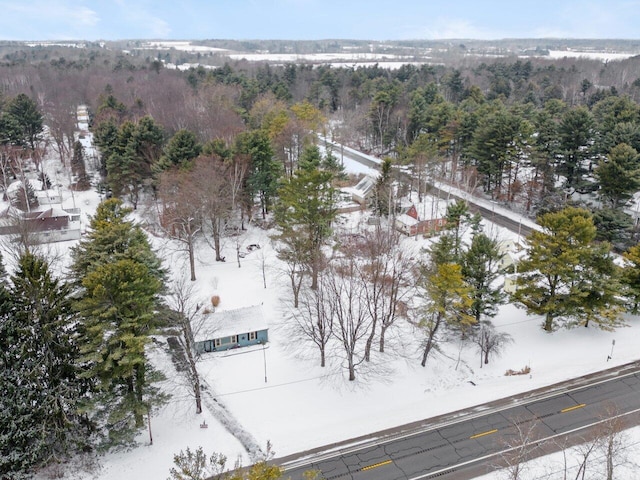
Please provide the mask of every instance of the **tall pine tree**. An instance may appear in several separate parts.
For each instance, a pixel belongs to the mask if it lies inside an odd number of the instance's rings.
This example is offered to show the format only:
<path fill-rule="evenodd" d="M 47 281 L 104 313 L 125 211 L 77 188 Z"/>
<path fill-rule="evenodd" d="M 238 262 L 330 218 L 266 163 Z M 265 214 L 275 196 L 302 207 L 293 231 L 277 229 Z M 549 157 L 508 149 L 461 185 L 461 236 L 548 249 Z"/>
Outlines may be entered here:
<path fill-rule="evenodd" d="M 70 303 L 70 290 L 67 285 L 53 278 L 47 262 L 27 252 L 19 260 L 16 273 L 11 277 L 11 286 L 0 286 L 0 369 L 3 373 L 0 377 L 0 441 L 0 478 L 17 478 L 34 468 L 55 460 L 63 459 L 77 448 L 88 444 L 88 431 L 79 412 L 80 402 L 87 390 L 87 384 L 78 375 L 78 349 L 76 343 L 75 322 Z"/>
<path fill-rule="evenodd" d="M 130 211 L 118 199 L 110 199 L 100 204 L 91 222 L 89 235 L 72 251 L 73 261 L 72 269 L 80 292 L 76 307 L 80 315 L 81 353 L 88 370 L 84 376 L 93 382 L 94 390 L 91 404 L 87 408 L 99 424 L 108 430 L 110 444 L 127 443 L 133 440 L 135 432 L 144 425 L 144 416 L 164 399 L 152 384 L 161 377 L 147 360 L 145 348 L 156 326 L 154 313 L 160 305 L 159 295 L 163 289 L 164 273 L 142 230 L 126 218 Z"/>
<path fill-rule="evenodd" d="M 534 230 L 528 238 L 528 257 L 519 263 L 517 285 L 514 300 L 524 306 L 529 313 L 545 316 L 543 328 L 552 332 L 561 318 L 568 327 L 580 322 L 587 326 L 591 320 L 603 329 L 614 328 L 619 322 L 620 311 L 615 291 L 617 284 L 616 271 L 611 257 L 608 253 L 608 244 L 595 244 L 596 230 L 590 213 L 583 209 L 569 207 L 561 211 L 542 215 L 537 219 L 543 231 Z"/>
<path fill-rule="evenodd" d="M 281 258 L 304 264 L 311 275 L 311 288 L 317 288 L 319 275 L 323 262 L 322 248 L 326 243 L 331 234 L 331 225 L 336 216 L 335 199 L 335 190 L 331 185 L 333 174 L 327 171 L 320 170 L 311 163 L 307 163 L 305 168 L 298 169 L 294 176 L 284 182 L 278 191 L 279 199 L 275 211 L 276 221 L 281 230 L 281 234 L 278 238 L 283 243 L 283 247 L 280 251 Z M 295 254 L 295 258 L 290 257 Z"/>
<path fill-rule="evenodd" d="M 501 272 L 499 262 L 501 256 L 497 241 L 490 239 L 485 233 L 479 232 L 474 235 L 467 251 L 463 253 L 462 266 L 462 273 L 467 283 L 471 288 L 471 295 L 473 302 L 471 306 L 471 312 L 476 322 L 480 322 L 482 316 L 493 317 L 497 314 L 497 307 L 504 302 L 505 296 L 501 288 L 494 285 L 495 281 Z"/>

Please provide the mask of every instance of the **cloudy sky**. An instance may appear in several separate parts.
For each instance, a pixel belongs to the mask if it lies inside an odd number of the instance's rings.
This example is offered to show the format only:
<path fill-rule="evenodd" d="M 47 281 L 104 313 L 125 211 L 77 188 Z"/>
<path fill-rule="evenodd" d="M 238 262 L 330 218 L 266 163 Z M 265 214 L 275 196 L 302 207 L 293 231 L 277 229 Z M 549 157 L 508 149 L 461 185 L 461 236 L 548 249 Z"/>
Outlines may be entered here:
<path fill-rule="evenodd" d="M 325 39 L 329 38 L 385 40 L 463 38 L 485 39 L 557 37 L 586 38 L 640 38 L 640 0 L 323 0 L 9 0 L 0 0 L 0 40 L 117 39 Z"/>

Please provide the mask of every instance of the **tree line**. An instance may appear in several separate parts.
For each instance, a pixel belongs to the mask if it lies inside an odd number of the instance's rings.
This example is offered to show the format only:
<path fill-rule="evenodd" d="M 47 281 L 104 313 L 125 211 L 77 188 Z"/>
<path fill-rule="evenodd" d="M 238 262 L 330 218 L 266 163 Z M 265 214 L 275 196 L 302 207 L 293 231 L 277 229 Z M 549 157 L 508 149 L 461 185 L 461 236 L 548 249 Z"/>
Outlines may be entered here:
<path fill-rule="evenodd" d="M 41 361 L 17 319 L 27 315 L 34 329 L 58 328 L 55 335 L 69 339 L 64 354 L 44 361 L 64 365 L 65 374 L 52 379 L 51 393 L 60 385 L 62 426 L 41 430 L 45 411 L 28 415 L 23 406 L 39 403 L 19 396 L 34 393 L 32 388 L 7 397 L 5 422 L 24 417 L 20 455 L 3 446 L 3 471 L 21 473 L 78 449 L 129 441 L 162 398 L 154 384 L 160 377 L 145 357 L 164 291 L 164 271 L 140 228 L 128 220 L 124 200 L 135 209 L 144 202 L 150 225 L 179 244 L 189 259 L 191 281 L 196 279 L 195 242 L 208 241 L 217 261 L 224 261 L 222 241 L 228 233 L 253 222 L 276 227 L 275 243 L 291 289 L 291 324 L 317 348 L 320 364 L 325 365 L 328 350 L 337 352 L 350 381 L 384 356 L 388 336 L 404 317 L 422 338 L 420 356 L 423 366 L 446 338 L 474 344 L 484 364 L 510 341 L 489 323 L 506 296 L 494 283 L 500 274 L 498 241 L 489 238 L 461 202 L 448 207 L 446 229 L 420 261 L 411 259 L 390 227 L 402 177 L 394 178 L 393 165 L 409 165 L 411 172 L 409 189 L 425 195 L 430 181 L 439 178 L 475 187 L 494 198 L 539 215 L 542 231 L 531 234 L 528 259 L 519 266 L 518 288 L 513 298 L 530 312 L 545 316 L 544 329 L 578 325 L 615 328 L 625 307 L 637 312 L 638 254 L 632 225 L 622 207 L 637 188 L 640 109 L 635 99 L 637 82 L 604 88 L 591 81 L 575 83 L 585 73 L 547 64 L 519 61 L 477 65 L 470 69 L 407 65 L 395 72 L 378 67 L 343 69 L 261 65 L 248 70 L 229 64 L 209 72 L 199 68 L 183 73 L 145 66 L 71 69 L 60 65 L 28 70 L 38 95 L 17 94 L 0 102 L 0 138 L 6 158 L 19 159 L 18 149 L 38 159 L 37 148 L 53 148 L 64 164 L 76 165 L 75 179 L 83 177 L 74 143 L 75 107 L 81 102 L 91 105 L 91 128 L 100 151 L 101 188 L 115 198 L 103 202 L 91 222 L 89 235 L 74 249 L 70 282 L 53 279 L 46 261 L 27 248 L 16 271 L 5 284 L 7 313 L 1 324 L 9 341 L 3 364 L 18 376 L 47 375 L 45 365 L 33 371 L 32 365 Z M 345 177 L 333 152 L 317 148 L 315 132 L 387 156 L 370 205 L 377 214 L 390 220 L 370 229 L 341 233 L 335 224 L 337 188 Z M 21 293 L 26 274 L 47 280 L 47 292 Z M 576 192 L 595 190 L 600 206 L 571 205 Z M 607 239 L 625 252 L 625 268 L 615 267 Z M 24 86 L 8 66 L 7 87 L 16 91 Z M 49 314 L 49 299 L 69 303 Z M 75 93 L 62 82 L 78 83 L 89 80 Z M 42 133 L 43 118 L 50 130 L 47 144 Z M 633 61 L 603 69 L 633 67 Z M 38 266 L 38 275 L 21 271 Z M 464 229 L 471 229 L 470 241 L 465 241 Z M 74 441 L 56 442 L 61 435 Z M 109 74 L 98 82 L 97 72 Z"/>
<path fill-rule="evenodd" d="M 265 126 L 275 151 L 289 174 L 304 146 L 302 129 L 321 120 L 282 113 L 295 105 L 309 104 L 331 121 L 315 130 L 362 150 L 390 156 L 395 164 L 410 165 L 420 179 L 427 168 L 450 180 L 472 186 L 531 215 L 563 207 L 568 202 L 584 201 L 577 193 L 595 192 L 598 202 L 588 207 L 594 213 L 599 237 L 612 242 L 617 249 L 628 248 L 636 239 L 635 225 L 623 206 L 637 186 L 638 110 L 640 67 L 636 58 L 603 64 L 594 60 L 500 59 L 490 62 L 480 57 L 452 65 L 405 65 L 394 71 L 379 66 L 352 68 L 287 64 L 282 66 L 228 62 L 211 71 L 200 67 L 183 73 L 162 68 L 151 58 L 129 57 L 106 58 L 103 50 L 89 56 L 81 69 L 60 61 L 50 65 L 5 64 L 2 68 L 5 91 L 30 95 L 59 128 L 68 123 L 66 105 L 86 103 L 96 112 L 105 107 L 104 96 L 113 94 L 118 115 L 136 123 L 148 114 L 163 130 L 165 142 L 181 129 L 191 131 L 202 145 L 217 138 L 231 146 L 240 132 Z M 113 183 L 126 172 L 126 155 L 113 158 Z M 134 198 L 139 187 L 129 185 Z M 620 182 L 619 171 L 630 173 Z"/>
<path fill-rule="evenodd" d="M 107 446 L 130 444 L 150 414 L 165 398 L 154 385 L 163 375 L 148 361 L 148 346 L 153 332 L 162 325 L 158 312 L 164 285 L 165 272 L 142 230 L 126 218 L 130 211 L 117 198 L 102 202 L 92 220 L 89 235 L 73 248 L 69 280 L 55 274 L 51 264 L 35 249 L 24 249 L 18 258 L 15 272 L 8 277 L 4 276 L 0 288 L 2 299 L 0 328 L 2 377 L 0 381 L 3 390 L 0 453 L 0 471 L 4 478 L 28 478 L 33 468 L 65 461 L 73 454 Z"/>

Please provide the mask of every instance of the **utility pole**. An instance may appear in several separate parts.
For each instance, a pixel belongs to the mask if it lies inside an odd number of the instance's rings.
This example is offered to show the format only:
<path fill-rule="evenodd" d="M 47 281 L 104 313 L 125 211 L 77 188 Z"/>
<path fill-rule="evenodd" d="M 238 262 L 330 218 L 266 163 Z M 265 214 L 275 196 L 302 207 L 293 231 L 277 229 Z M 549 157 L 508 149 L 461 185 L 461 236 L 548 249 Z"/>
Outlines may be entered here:
<path fill-rule="evenodd" d="M 267 370 L 266 357 L 265 346 L 265 342 L 262 342 L 263 357 L 264 365 L 264 375 L 265 383 L 267 383 Z"/>

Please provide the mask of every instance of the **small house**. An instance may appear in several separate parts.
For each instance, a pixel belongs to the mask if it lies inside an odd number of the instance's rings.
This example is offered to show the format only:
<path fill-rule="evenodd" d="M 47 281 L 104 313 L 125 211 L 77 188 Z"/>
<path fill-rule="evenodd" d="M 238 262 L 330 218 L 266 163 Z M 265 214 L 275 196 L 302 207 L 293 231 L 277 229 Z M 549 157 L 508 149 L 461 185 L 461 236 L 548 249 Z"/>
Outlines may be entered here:
<path fill-rule="evenodd" d="M 241 347 L 266 343 L 268 339 L 268 326 L 263 314 L 262 306 L 252 306 L 233 310 L 217 311 L 213 313 L 205 314 L 201 317 L 202 323 L 198 328 L 192 324 L 194 332 L 194 342 L 198 353 L 221 351 Z"/>
<path fill-rule="evenodd" d="M 37 210 L 29 212 L 23 212 L 13 207 L 10 207 L 0 214 L 0 235 L 27 235 L 32 237 L 34 243 L 47 243 L 71 240 L 81 239 L 81 228 L 80 209 L 65 209 L 58 207 L 51 207 L 44 210 Z"/>
<path fill-rule="evenodd" d="M 416 209 L 414 205 L 411 205 L 406 211 L 395 218 L 395 228 L 399 231 L 409 236 L 413 236 L 421 234 L 427 234 L 441 230 L 446 224 L 446 218 L 441 218 L 420 220 Z"/>
<path fill-rule="evenodd" d="M 40 190 L 35 192 L 36 197 L 39 205 L 45 205 L 62 204 L 62 197 L 60 192 L 52 189 L 46 190 Z"/>
<path fill-rule="evenodd" d="M 510 240 L 511 239 L 501 241 L 498 246 L 501 257 L 499 261 L 499 268 L 502 270 L 517 270 L 517 264 L 526 256 L 527 252 L 525 247 L 520 241 Z"/>

